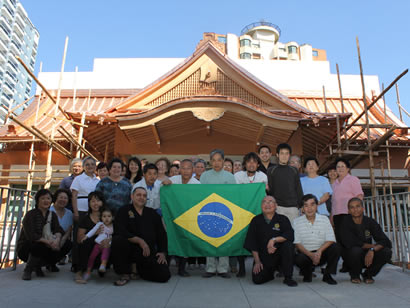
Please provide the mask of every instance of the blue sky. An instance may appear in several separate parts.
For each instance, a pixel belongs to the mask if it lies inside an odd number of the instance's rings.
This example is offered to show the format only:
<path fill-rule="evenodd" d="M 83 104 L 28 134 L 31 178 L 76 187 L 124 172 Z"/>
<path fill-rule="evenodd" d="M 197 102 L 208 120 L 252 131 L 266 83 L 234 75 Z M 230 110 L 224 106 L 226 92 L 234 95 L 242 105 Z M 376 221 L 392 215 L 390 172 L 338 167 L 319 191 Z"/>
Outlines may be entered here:
<path fill-rule="evenodd" d="M 240 34 L 241 29 L 248 24 L 262 19 L 278 25 L 282 29 L 281 42 L 295 41 L 300 44 L 307 43 L 314 47 L 326 50 L 332 73 L 336 72 L 335 66 L 338 62 L 341 74 L 359 74 L 359 69 L 355 38 L 359 36 L 364 73 L 368 75 L 378 75 L 380 82 L 386 86 L 396 78 L 401 72 L 410 67 L 410 41 L 408 37 L 410 30 L 409 14 L 410 2 L 406 0 L 388 1 L 372 0 L 316 1 L 248 1 L 239 0 L 235 1 L 212 0 L 202 1 L 185 1 L 79 0 L 62 1 L 50 0 L 20 0 L 33 23 L 40 32 L 40 40 L 36 66 L 37 71 L 41 60 L 43 64 L 43 71 L 60 71 L 65 36 L 70 36 L 66 65 L 66 71 L 74 71 L 76 65 L 80 71 L 92 70 L 93 59 L 105 57 L 186 57 L 191 55 L 202 36 L 203 32 L 230 33 Z M 410 72 L 399 81 L 400 100 L 404 108 L 410 112 Z M 386 97 L 387 105 L 398 115 L 395 89 L 393 88 Z M 410 118 L 403 114 L 404 121 L 410 126 Z"/>

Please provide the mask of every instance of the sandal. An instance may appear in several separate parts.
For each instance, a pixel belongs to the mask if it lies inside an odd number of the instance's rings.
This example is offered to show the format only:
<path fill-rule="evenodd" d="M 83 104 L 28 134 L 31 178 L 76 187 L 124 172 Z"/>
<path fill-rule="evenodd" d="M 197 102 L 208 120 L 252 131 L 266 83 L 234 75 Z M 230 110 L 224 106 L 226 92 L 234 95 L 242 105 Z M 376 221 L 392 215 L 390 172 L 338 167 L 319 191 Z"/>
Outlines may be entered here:
<path fill-rule="evenodd" d="M 359 278 L 351 278 L 351 283 L 356 284 L 360 284 L 361 283 L 361 279 Z"/>
<path fill-rule="evenodd" d="M 376 281 L 372 278 L 368 278 L 370 277 L 366 278 L 365 277 L 364 282 L 366 284 L 372 284 Z"/>
<path fill-rule="evenodd" d="M 129 277 L 121 277 L 120 279 L 114 282 L 114 285 L 117 286 L 123 286 L 127 284 L 130 280 Z"/>

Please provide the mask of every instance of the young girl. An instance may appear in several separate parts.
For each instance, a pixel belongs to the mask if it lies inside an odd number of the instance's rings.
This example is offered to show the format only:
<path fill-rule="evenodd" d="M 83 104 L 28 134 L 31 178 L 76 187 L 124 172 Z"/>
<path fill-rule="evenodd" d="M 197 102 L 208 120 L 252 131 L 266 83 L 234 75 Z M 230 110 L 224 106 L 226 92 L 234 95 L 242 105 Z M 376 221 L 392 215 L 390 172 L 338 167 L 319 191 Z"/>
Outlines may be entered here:
<path fill-rule="evenodd" d="M 90 277 L 94 264 L 95 259 L 101 252 L 101 264 L 98 271 L 103 273 L 106 271 L 106 267 L 108 260 L 110 252 L 110 247 L 106 248 L 102 247 L 102 242 L 108 238 L 111 246 L 111 239 L 113 232 L 113 224 L 112 222 L 113 218 L 112 211 L 108 208 L 104 208 L 101 212 L 101 222 L 99 222 L 86 234 L 82 240 L 83 241 L 90 237 L 94 236 L 97 231 L 101 227 L 103 228 L 103 232 L 99 233 L 99 234 L 95 240 L 95 245 L 89 258 L 87 267 L 87 271 L 84 275 L 84 280 L 87 281 Z"/>

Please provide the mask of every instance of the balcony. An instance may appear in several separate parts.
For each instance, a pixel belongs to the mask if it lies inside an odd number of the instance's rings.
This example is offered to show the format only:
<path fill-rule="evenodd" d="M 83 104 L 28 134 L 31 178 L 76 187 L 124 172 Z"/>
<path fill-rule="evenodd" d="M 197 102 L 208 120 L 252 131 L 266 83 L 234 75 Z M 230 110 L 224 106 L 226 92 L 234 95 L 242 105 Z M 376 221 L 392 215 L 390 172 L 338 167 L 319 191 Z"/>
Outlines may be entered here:
<path fill-rule="evenodd" d="M 2 14 L 5 17 L 9 23 L 11 23 L 14 17 L 14 13 L 8 8 L 7 7 L 5 3 L 1 8 Z"/>
<path fill-rule="evenodd" d="M 10 50 L 13 55 L 20 55 L 21 50 L 19 49 L 14 41 L 13 40 L 11 45 L 10 43 Z"/>
<path fill-rule="evenodd" d="M 18 11 L 16 15 L 16 17 L 15 22 L 18 23 L 23 30 L 25 29 L 25 25 L 26 25 L 25 19 L 22 14 Z"/>
<path fill-rule="evenodd" d="M 14 88 L 8 81 L 4 81 L 3 86 L 3 91 L 6 93 L 10 95 L 13 95 L 14 93 Z"/>
<path fill-rule="evenodd" d="M 17 65 L 16 65 L 9 60 L 8 62 L 8 66 L 7 68 L 11 70 L 12 70 L 12 72 L 16 74 L 18 73 L 18 69 Z"/>
<path fill-rule="evenodd" d="M 16 0 L 6 0 L 9 5 L 15 9 L 17 5 L 17 4 Z"/>
<path fill-rule="evenodd" d="M 23 42 L 21 38 L 15 33 L 13 33 L 12 40 L 16 42 L 18 47 L 19 45 L 20 47 L 20 49 L 23 44 Z"/>
<path fill-rule="evenodd" d="M 15 30 L 15 32 L 18 36 L 19 35 L 20 38 L 23 38 L 24 36 L 24 31 L 20 25 L 19 23 L 15 22 L 13 26 Z"/>
<path fill-rule="evenodd" d="M 18 81 L 17 77 L 18 76 L 14 74 L 9 71 L 6 71 L 6 77 L 10 80 L 15 83 Z"/>

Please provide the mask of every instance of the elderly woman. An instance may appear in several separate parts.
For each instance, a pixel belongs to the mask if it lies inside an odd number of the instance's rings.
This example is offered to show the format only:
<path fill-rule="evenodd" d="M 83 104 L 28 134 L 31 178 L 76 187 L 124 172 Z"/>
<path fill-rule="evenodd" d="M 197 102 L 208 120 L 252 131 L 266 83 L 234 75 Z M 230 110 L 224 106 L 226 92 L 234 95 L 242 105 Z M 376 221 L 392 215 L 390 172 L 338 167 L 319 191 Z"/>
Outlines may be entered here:
<path fill-rule="evenodd" d="M 169 160 L 165 157 L 160 157 L 155 163 L 155 164 L 158 169 L 158 174 L 157 181 L 159 181 L 161 182 L 167 179 L 168 179 L 168 175 L 171 164 Z"/>
<path fill-rule="evenodd" d="M 43 277 L 44 275 L 41 266 L 55 265 L 57 261 L 69 251 L 70 247 L 69 241 L 61 246 L 61 239 L 64 232 L 59 223 L 57 215 L 49 210 L 53 197 L 50 191 L 46 189 L 40 189 L 35 196 L 35 209 L 28 211 L 23 219 L 21 233 L 17 245 L 17 256 L 26 263 L 22 278 L 24 280 L 31 280 L 31 274 L 34 270 L 38 277 Z"/>
<path fill-rule="evenodd" d="M 114 215 L 115 215 L 119 208 L 123 206 L 131 203 L 131 190 L 132 186 L 130 182 L 125 178 L 121 176 L 122 162 L 119 158 L 113 158 L 108 165 L 109 169 L 109 176 L 101 180 L 96 187 L 95 191 L 101 192 L 103 195 L 106 203 Z"/>
<path fill-rule="evenodd" d="M 71 186 L 72 195 L 73 215 L 74 222 L 73 231 L 73 236 L 74 240 L 77 236 L 78 226 L 79 221 L 87 214 L 88 210 L 88 204 L 87 199 L 89 193 L 95 190 L 96 186 L 100 180 L 96 177 L 95 173 L 96 169 L 96 161 L 91 157 L 87 157 L 83 159 L 83 166 L 84 172 L 80 175 L 75 178 Z M 75 240 L 73 244 L 72 257 L 72 271 L 77 271 L 76 267 L 78 264 L 78 246 Z"/>
<path fill-rule="evenodd" d="M 50 208 L 50 211 L 55 212 L 57 215 L 60 225 L 65 232 L 62 237 L 61 242 L 64 243 L 69 240 L 71 248 L 72 242 L 70 241 L 73 223 L 73 215 L 72 211 L 66 208 L 67 205 L 72 196 L 70 191 L 66 189 L 59 189 L 54 193 L 53 200 L 53 204 Z M 59 270 L 54 264 L 48 269 L 53 272 L 58 272 Z M 63 266 L 65 263 L 65 257 L 64 255 L 58 264 Z"/>

